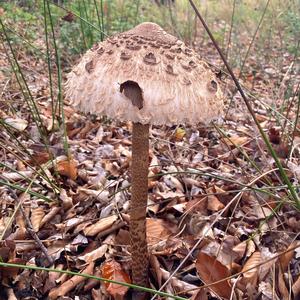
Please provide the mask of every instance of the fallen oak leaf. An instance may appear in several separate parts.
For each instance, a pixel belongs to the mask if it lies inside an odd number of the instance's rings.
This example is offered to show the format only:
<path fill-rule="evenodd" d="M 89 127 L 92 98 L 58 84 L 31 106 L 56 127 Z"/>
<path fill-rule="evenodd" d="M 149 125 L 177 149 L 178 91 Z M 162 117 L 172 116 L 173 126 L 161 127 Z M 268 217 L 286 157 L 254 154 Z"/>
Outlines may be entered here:
<path fill-rule="evenodd" d="M 101 267 L 101 273 L 103 278 L 120 282 L 131 283 L 131 282 L 130 278 L 128 274 L 124 272 L 120 264 L 114 260 L 109 260 L 105 262 L 104 262 Z M 128 292 L 128 287 L 124 286 L 114 283 L 109 282 L 105 282 L 104 284 L 106 288 L 106 291 L 115 299 L 123 299 L 124 295 Z"/>
<path fill-rule="evenodd" d="M 231 286 L 228 280 L 219 281 L 230 276 L 229 270 L 215 258 L 203 252 L 200 252 L 197 258 L 195 266 L 199 275 L 201 279 L 205 284 L 209 284 L 209 288 L 213 290 L 217 295 L 224 298 L 229 299 L 231 294 Z M 220 281 L 215 284 L 212 283 Z"/>
<path fill-rule="evenodd" d="M 147 239 L 149 245 L 153 245 L 169 238 L 172 233 L 171 228 L 169 223 L 164 220 L 160 219 L 156 219 L 148 218 L 146 219 Z"/>

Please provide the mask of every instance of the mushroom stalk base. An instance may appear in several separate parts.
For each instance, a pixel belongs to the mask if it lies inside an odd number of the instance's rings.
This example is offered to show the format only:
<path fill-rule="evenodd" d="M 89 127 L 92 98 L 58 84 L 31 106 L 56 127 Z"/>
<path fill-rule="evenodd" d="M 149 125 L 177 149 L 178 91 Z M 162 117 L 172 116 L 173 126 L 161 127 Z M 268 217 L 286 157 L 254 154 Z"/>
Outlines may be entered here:
<path fill-rule="evenodd" d="M 132 260 L 132 278 L 134 284 L 142 286 L 148 286 L 148 266 L 149 264 L 147 243 L 146 236 L 146 215 L 148 191 L 148 175 L 149 153 L 149 125 L 143 125 L 139 123 L 133 123 L 132 138 L 132 159 L 131 174 L 132 178 L 131 197 L 130 229 L 131 250 Z"/>

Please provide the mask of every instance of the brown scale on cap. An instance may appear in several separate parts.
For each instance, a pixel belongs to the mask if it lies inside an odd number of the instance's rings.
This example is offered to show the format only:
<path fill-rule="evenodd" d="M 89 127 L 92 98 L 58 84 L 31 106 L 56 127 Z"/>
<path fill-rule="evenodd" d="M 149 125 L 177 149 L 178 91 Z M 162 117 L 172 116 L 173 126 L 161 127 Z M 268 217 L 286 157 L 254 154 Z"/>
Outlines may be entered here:
<path fill-rule="evenodd" d="M 195 124 L 199 122 L 206 123 L 222 114 L 223 105 L 222 96 L 217 79 L 206 63 L 202 61 L 197 53 L 175 37 L 165 32 L 159 25 L 152 23 L 143 23 L 128 31 L 116 35 L 96 45 L 84 55 L 81 61 L 69 75 L 69 79 L 67 83 L 67 95 L 80 110 L 107 116 L 124 121 L 139 122 L 143 124 L 165 124 L 169 125 L 181 123 Z M 142 91 L 144 102 L 142 108 L 133 104 L 124 93 L 120 92 L 120 85 L 128 81 L 136 82 Z"/>

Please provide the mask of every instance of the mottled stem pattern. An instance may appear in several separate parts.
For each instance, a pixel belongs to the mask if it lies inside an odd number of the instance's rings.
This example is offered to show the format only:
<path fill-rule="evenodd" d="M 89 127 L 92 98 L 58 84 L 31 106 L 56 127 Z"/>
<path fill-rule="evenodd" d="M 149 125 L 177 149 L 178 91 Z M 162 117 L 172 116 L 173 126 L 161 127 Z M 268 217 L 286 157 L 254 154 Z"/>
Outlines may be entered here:
<path fill-rule="evenodd" d="M 133 123 L 132 140 L 132 159 L 131 174 L 132 178 L 131 197 L 130 229 L 131 250 L 132 260 L 132 275 L 133 283 L 139 285 L 144 286 L 148 286 L 148 253 L 146 235 L 146 215 L 148 191 L 148 175 L 149 153 L 149 125 L 143 125 L 139 123 Z"/>

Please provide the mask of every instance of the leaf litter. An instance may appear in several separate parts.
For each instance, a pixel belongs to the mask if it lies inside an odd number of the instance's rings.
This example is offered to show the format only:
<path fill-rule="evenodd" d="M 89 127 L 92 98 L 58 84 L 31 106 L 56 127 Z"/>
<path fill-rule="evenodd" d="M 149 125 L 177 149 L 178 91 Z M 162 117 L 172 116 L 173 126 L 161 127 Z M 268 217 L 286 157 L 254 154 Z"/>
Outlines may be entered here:
<path fill-rule="evenodd" d="M 300 220 L 299 213 L 290 201 L 275 165 L 230 81 L 226 79 L 223 85 L 228 84 L 228 98 L 234 99 L 221 128 L 199 126 L 191 128 L 182 124 L 178 127 L 152 126 L 149 174 L 149 189 L 147 229 L 151 266 L 149 274 L 152 288 L 159 289 L 166 282 L 165 291 L 191 299 L 213 299 L 217 297 L 227 299 L 285 299 L 289 294 L 296 299 L 300 294 L 299 236 Z M 33 237 L 21 212 L 20 205 L 34 232 L 54 262 L 53 267 L 130 283 L 129 213 L 130 197 L 131 125 L 79 114 L 65 103 L 66 126 L 71 156 L 65 156 L 62 133 L 62 128 L 53 126 L 45 62 L 39 60 L 35 61 L 20 51 L 19 61 L 26 68 L 25 72 L 47 133 L 49 144 L 45 145 L 22 98 L 7 61 L 0 57 L 5 73 L 1 72 L 1 98 L 0 107 L 1 120 L 6 125 L 0 133 L 1 151 L 0 195 L 1 199 L 0 230 L 1 237 L 0 254 L 3 262 L 50 267 L 47 257 Z M 0 294 L 3 298 L 14 299 L 130 299 L 128 288 L 78 276 L 18 268 L 0 267 L 1 283 L 4 287 Z M 255 78 L 246 73 L 241 79 L 244 86 L 252 88 L 251 93 L 261 98 L 252 98 L 259 122 L 267 132 L 276 151 L 283 161 L 289 177 L 297 186 L 299 181 L 299 134 L 296 129 L 293 151 L 288 148 L 291 124 L 282 117 L 279 126 L 277 113 L 271 110 L 270 106 L 280 107 L 284 99 L 281 90 L 273 97 L 273 87 L 287 77 L 296 82 L 300 77 L 290 67 L 291 55 L 286 54 L 284 73 L 271 66 L 264 66 L 265 75 L 256 64 L 256 58 L 251 56 L 247 65 L 257 70 Z M 170 279 L 173 272 L 186 256 L 190 255 L 180 270 Z M 292 106 L 287 119 L 295 120 L 296 109 Z M 191 249 L 200 240 L 198 247 L 191 254 Z M 216 62 L 217 58 L 211 56 L 211 61 Z M 3 77 L 6 73 L 10 74 L 10 78 Z"/>

